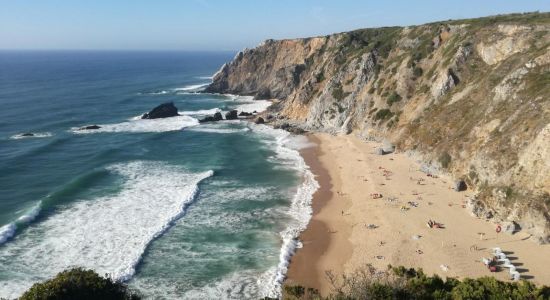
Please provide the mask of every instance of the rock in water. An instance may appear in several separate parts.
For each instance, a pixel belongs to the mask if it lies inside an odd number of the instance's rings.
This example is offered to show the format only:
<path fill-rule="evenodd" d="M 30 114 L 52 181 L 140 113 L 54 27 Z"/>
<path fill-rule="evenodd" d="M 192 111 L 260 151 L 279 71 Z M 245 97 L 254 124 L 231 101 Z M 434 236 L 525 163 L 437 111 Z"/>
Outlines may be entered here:
<path fill-rule="evenodd" d="M 252 113 L 241 111 L 243 112 L 240 112 L 238 116 L 250 116 L 254 115 Z"/>
<path fill-rule="evenodd" d="M 467 188 L 467 186 L 464 180 L 459 180 L 455 182 L 454 186 L 454 190 L 458 192 L 463 191 L 465 191 Z"/>
<path fill-rule="evenodd" d="M 256 124 L 264 124 L 265 122 L 265 121 L 262 117 L 258 117 L 255 121 Z"/>
<path fill-rule="evenodd" d="M 218 121 L 223 120 L 222 114 L 220 112 L 216 112 L 213 117 L 214 119 L 214 121 Z"/>
<path fill-rule="evenodd" d="M 216 112 L 213 116 L 208 116 L 198 121 L 200 122 L 198 123 L 211 122 L 223 120 L 222 114 L 220 112 Z"/>
<path fill-rule="evenodd" d="M 142 117 L 142 119 L 150 119 L 165 118 L 170 117 L 179 116 L 177 108 L 175 107 L 173 102 L 169 102 L 171 103 L 165 103 L 160 105 L 156 107 L 148 113 L 145 113 Z"/>
<path fill-rule="evenodd" d="M 90 125 L 86 126 L 79 128 L 79 130 L 93 130 L 100 129 L 101 127 L 97 125 Z"/>
<path fill-rule="evenodd" d="M 19 136 L 26 137 L 31 137 L 35 135 L 32 133 L 24 133 Z"/>
<path fill-rule="evenodd" d="M 238 119 L 238 111 L 236 110 L 232 110 L 227 113 L 226 112 L 225 119 L 228 120 L 233 120 Z"/>

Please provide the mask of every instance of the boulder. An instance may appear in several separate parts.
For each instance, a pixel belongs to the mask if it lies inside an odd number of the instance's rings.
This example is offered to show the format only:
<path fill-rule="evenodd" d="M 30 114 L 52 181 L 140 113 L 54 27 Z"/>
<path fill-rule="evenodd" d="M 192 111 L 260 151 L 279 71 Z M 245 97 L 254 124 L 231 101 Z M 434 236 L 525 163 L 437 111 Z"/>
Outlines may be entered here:
<path fill-rule="evenodd" d="M 265 122 L 265 121 L 262 117 L 258 117 L 255 121 L 256 124 L 264 124 Z"/>
<path fill-rule="evenodd" d="M 35 135 L 32 133 L 24 133 L 19 136 L 26 137 L 31 137 Z"/>
<path fill-rule="evenodd" d="M 463 191 L 465 191 L 467 189 L 467 185 L 465 181 L 463 180 L 459 180 L 455 181 L 453 189 L 458 192 Z"/>
<path fill-rule="evenodd" d="M 175 107 L 173 102 L 169 102 L 171 103 L 165 103 L 158 106 L 154 108 L 154 109 L 147 113 L 143 114 L 142 119 L 150 119 L 165 118 L 170 117 L 179 116 L 177 108 Z"/>
<path fill-rule="evenodd" d="M 287 131 L 295 134 L 302 134 L 306 132 L 306 131 L 301 128 L 297 127 L 291 127 L 286 129 Z"/>
<path fill-rule="evenodd" d="M 79 128 L 79 130 L 93 130 L 100 129 L 101 127 L 97 125 L 89 125 Z"/>
<path fill-rule="evenodd" d="M 242 111 L 242 112 L 239 113 L 238 116 L 252 116 L 253 114 L 251 113 Z"/>
<path fill-rule="evenodd" d="M 222 114 L 220 112 L 216 112 L 213 116 L 207 116 L 204 118 L 199 120 L 199 123 L 209 122 L 213 122 L 223 120 Z"/>
<path fill-rule="evenodd" d="M 238 119 L 238 111 L 236 110 L 232 110 L 228 112 L 225 115 L 225 119 L 228 120 L 233 120 Z"/>
<path fill-rule="evenodd" d="M 512 221 L 510 222 L 506 222 L 502 223 L 502 229 L 504 232 L 509 234 L 512 235 L 521 230 L 521 227 L 516 222 Z"/>
<path fill-rule="evenodd" d="M 395 146 L 392 144 L 388 142 L 384 142 L 383 146 L 382 147 L 383 152 L 384 150 L 384 154 L 389 154 L 394 152 L 395 150 Z"/>
<path fill-rule="evenodd" d="M 384 150 L 381 148 L 377 148 L 375 153 L 378 155 L 384 155 L 386 154 Z"/>

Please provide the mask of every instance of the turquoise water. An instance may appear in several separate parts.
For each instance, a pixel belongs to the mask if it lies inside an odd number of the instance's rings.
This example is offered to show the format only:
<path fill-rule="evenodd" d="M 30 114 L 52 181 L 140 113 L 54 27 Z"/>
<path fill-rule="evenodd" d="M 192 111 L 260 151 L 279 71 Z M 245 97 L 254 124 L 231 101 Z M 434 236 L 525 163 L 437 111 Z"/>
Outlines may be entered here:
<path fill-rule="evenodd" d="M 244 97 L 195 93 L 223 63 L 231 59 L 231 53 L 123 52 L 0 52 L 0 204 L 0 297 L 15 298 L 35 282 L 44 280 L 71 266 L 83 266 L 125 282 L 148 298 L 227 299 L 243 299 L 277 295 L 289 257 L 297 243 L 294 239 L 307 222 L 310 212 L 309 203 L 316 184 L 296 150 L 302 141 L 283 132 L 244 121 L 231 121 L 215 124 L 198 124 L 197 119 L 205 114 L 232 109 L 251 111 L 264 109 L 267 103 Z M 173 101 L 183 116 L 158 120 L 139 120 L 139 116 L 158 104 Z M 76 128 L 91 124 L 101 125 L 100 131 L 81 131 Z M 20 137 L 23 132 L 34 132 L 35 137 Z"/>

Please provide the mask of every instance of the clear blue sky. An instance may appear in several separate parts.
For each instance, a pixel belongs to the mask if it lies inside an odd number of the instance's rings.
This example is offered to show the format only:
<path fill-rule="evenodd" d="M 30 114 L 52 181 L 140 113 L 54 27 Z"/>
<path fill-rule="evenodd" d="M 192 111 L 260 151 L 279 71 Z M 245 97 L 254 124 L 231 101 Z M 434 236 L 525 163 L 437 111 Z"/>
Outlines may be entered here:
<path fill-rule="evenodd" d="M 246 47 L 251 47 L 268 38 L 277 39 L 320 35 L 360 28 L 394 25 L 409 25 L 441 20 L 475 17 L 504 13 L 534 11 L 550 11 L 550 0 L 377 0 L 341 0 L 333 1 L 315 0 L 149 0 L 0 0 L 0 49 L 130 49 L 173 50 L 236 50 Z"/>

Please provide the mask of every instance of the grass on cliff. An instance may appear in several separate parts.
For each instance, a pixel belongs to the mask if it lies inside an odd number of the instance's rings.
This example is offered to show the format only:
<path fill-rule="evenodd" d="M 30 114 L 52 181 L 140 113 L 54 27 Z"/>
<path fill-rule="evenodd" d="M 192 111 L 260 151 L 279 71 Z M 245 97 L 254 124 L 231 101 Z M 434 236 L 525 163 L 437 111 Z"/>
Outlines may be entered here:
<path fill-rule="evenodd" d="M 443 23 L 455 25 L 467 24 L 472 25 L 476 27 L 484 27 L 492 25 L 503 24 L 519 24 L 523 25 L 538 24 L 550 24 L 550 12 L 527 12 L 525 13 L 518 13 L 502 15 L 498 15 L 479 18 L 468 19 L 454 20 L 450 20 L 446 22 L 437 22 L 439 23 Z"/>
<path fill-rule="evenodd" d="M 388 270 L 382 272 L 375 269 L 368 265 L 353 273 L 337 279 L 328 272 L 328 278 L 332 285 L 331 294 L 324 298 L 315 290 L 299 286 L 285 286 L 283 293 L 283 299 L 293 300 L 312 299 L 327 300 L 400 299 L 446 299 L 450 300 L 457 299 L 470 299 L 475 300 L 496 299 L 550 299 L 550 288 L 545 286 L 538 287 L 528 281 L 512 282 L 505 282 L 497 280 L 493 277 L 483 277 L 476 279 L 469 279 L 459 280 L 452 278 L 443 279 L 437 275 L 429 276 L 419 270 L 388 266 Z"/>

